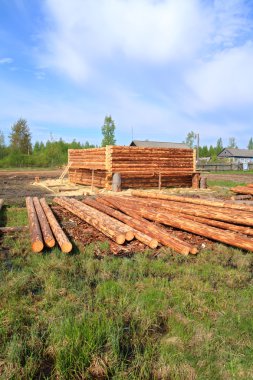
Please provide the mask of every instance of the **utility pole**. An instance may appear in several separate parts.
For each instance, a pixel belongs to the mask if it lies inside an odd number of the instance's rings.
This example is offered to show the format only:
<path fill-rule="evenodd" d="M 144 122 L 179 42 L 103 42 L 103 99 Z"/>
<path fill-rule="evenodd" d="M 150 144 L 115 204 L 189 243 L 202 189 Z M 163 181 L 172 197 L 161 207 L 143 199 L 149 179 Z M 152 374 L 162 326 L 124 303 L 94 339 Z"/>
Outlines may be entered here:
<path fill-rule="evenodd" d="M 197 163 L 199 159 L 199 133 L 197 133 L 195 134 L 195 138 L 197 141 L 197 145 L 196 158 Z"/>

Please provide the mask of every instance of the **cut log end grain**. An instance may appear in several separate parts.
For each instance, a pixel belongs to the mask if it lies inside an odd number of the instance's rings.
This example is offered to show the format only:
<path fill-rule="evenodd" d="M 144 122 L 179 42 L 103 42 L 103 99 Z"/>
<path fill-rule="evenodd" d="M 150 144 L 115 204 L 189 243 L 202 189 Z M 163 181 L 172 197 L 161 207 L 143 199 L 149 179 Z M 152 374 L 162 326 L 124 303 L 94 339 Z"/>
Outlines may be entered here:
<path fill-rule="evenodd" d="M 64 242 L 63 244 L 62 242 L 61 249 L 63 253 L 70 253 L 72 250 L 72 244 L 69 242 Z"/>
<path fill-rule="evenodd" d="M 125 240 L 126 240 L 126 238 L 124 234 L 118 234 L 116 238 L 116 243 L 120 245 L 124 244 Z"/>
<path fill-rule="evenodd" d="M 33 252 L 38 253 L 42 251 L 44 247 L 43 243 L 41 242 L 43 241 L 36 241 L 32 242 L 32 250 Z"/>

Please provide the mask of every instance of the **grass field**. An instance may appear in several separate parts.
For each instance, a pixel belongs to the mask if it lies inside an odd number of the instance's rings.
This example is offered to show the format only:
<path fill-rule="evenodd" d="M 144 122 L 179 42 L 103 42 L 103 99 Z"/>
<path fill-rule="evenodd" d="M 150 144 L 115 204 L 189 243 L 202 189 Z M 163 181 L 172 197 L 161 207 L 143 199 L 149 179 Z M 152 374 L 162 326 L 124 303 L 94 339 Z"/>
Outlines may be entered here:
<path fill-rule="evenodd" d="M 23 239 L 4 236 L 2 243 L 0 281 L 0 298 L 1 302 L 0 321 L 0 379 L 7 379 L 139 379 L 182 380 L 253 379 L 253 288 L 253 254 L 217 244 L 212 251 L 205 250 L 196 257 L 184 257 L 163 248 L 155 258 L 151 251 L 128 257 L 117 257 L 110 255 L 100 258 L 95 257 L 94 252 L 108 250 L 108 244 L 97 242 L 86 247 L 77 245 L 73 254 L 64 256 L 57 248 L 45 254 L 35 254 L 30 252 L 28 235 L 24 234 Z M 27 224 L 25 209 L 10 207 L 3 210 L 1 223 L 7 225 Z"/>
<path fill-rule="evenodd" d="M 229 188 L 239 186 L 244 186 L 247 184 L 243 182 L 237 182 L 229 180 L 222 180 L 224 179 L 219 180 L 215 179 L 216 180 L 208 179 L 207 181 L 208 187 L 214 187 L 216 186 Z"/>

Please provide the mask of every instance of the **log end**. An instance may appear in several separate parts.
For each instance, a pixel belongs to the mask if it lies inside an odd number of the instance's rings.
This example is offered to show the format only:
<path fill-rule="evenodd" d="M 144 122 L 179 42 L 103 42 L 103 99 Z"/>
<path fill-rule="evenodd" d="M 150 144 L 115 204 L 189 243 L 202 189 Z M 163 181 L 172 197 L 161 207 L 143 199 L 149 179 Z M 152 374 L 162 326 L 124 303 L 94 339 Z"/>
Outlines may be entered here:
<path fill-rule="evenodd" d="M 190 253 L 194 255 L 198 253 L 198 251 L 197 247 L 193 247 L 190 249 Z"/>
<path fill-rule="evenodd" d="M 54 247 L 56 242 L 55 243 L 55 239 L 51 238 L 52 239 L 47 239 L 46 238 L 45 243 L 47 247 L 52 248 Z"/>
<path fill-rule="evenodd" d="M 61 249 L 63 253 L 70 253 L 72 249 L 72 244 L 69 242 L 65 242 L 61 245 Z"/>
<path fill-rule="evenodd" d="M 44 246 L 42 241 L 36 241 L 32 243 L 32 251 L 36 253 L 38 253 L 42 251 L 44 247 Z"/>
<path fill-rule="evenodd" d="M 116 240 L 117 244 L 121 244 L 120 245 L 124 244 L 124 243 L 126 239 L 125 234 L 118 234 L 116 238 Z"/>
<path fill-rule="evenodd" d="M 186 247 L 181 248 L 179 251 L 176 251 L 181 254 L 186 256 L 189 255 L 190 252 L 190 248 Z"/>
<path fill-rule="evenodd" d="M 125 235 L 125 239 L 128 241 L 130 241 L 134 239 L 134 232 L 130 230 L 128 231 L 127 231 Z"/>
<path fill-rule="evenodd" d="M 153 249 L 157 248 L 158 244 L 158 241 L 154 239 L 153 239 L 149 242 L 148 246 Z"/>

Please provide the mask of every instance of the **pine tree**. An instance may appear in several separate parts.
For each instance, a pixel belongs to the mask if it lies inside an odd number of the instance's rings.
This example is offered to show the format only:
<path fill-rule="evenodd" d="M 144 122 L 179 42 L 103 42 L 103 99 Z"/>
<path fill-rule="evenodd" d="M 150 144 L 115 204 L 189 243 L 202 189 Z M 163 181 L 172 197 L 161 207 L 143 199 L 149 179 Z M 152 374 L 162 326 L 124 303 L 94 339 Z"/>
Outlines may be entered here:
<path fill-rule="evenodd" d="M 115 126 L 114 122 L 111 117 L 112 116 L 106 116 L 104 120 L 104 124 L 102 127 L 102 131 L 103 139 L 101 143 L 101 146 L 104 147 L 107 145 L 115 145 L 116 142 L 115 137 Z"/>
<path fill-rule="evenodd" d="M 25 154 L 29 154 L 32 152 L 31 135 L 30 130 L 25 119 L 20 118 L 11 128 L 10 141 L 10 146 L 11 150 L 17 152 Z"/>
<path fill-rule="evenodd" d="M 253 141 L 252 136 L 249 141 L 248 146 L 247 146 L 249 150 L 253 150 Z"/>

